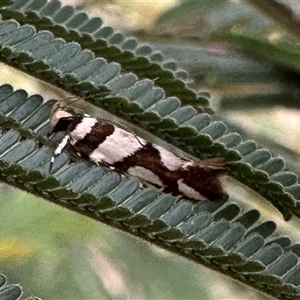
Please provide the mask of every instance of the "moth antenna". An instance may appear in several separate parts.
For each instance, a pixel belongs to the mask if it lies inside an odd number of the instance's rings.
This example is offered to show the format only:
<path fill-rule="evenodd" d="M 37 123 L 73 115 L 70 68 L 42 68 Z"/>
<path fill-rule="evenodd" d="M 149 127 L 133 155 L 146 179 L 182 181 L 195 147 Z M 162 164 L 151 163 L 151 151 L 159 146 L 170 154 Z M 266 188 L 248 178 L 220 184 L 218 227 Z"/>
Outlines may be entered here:
<path fill-rule="evenodd" d="M 62 101 L 66 101 L 71 100 L 68 102 L 66 102 L 66 105 L 70 105 L 70 104 L 84 99 L 88 99 L 100 96 L 103 97 L 103 92 L 99 93 L 92 94 L 84 96 L 76 96 L 74 95 L 63 98 Z M 110 91 L 109 91 L 106 93 L 112 94 L 114 94 Z"/>
<path fill-rule="evenodd" d="M 69 101 L 65 103 L 67 104 L 65 105 L 70 105 L 72 103 L 82 100 L 82 98 L 78 96 L 68 96 L 70 97 L 66 97 L 61 100 L 64 101 Z"/>
<path fill-rule="evenodd" d="M 121 128 L 130 133 L 134 136 L 141 146 L 144 146 L 144 144 L 142 144 L 138 137 L 132 129 L 131 129 L 127 126 L 123 124 L 116 121 L 109 120 L 104 118 L 99 118 L 99 117 L 96 119 L 100 120 L 110 123 L 119 127 L 120 128 Z"/>
<path fill-rule="evenodd" d="M 117 126 L 118 126 L 125 130 L 134 135 L 134 136 L 137 140 L 141 146 L 144 146 L 141 142 L 138 137 L 135 133 L 134 131 L 124 124 L 120 123 L 116 121 L 110 121 Z"/>

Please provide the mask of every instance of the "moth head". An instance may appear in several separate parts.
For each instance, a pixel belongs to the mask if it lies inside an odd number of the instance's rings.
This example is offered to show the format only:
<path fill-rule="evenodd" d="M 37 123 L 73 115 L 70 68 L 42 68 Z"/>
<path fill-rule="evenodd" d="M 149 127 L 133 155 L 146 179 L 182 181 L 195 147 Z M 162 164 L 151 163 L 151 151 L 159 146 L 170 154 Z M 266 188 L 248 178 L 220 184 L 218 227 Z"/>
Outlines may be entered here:
<path fill-rule="evenodd" d="M 63 102 L 61 102 L 57 101 L 54 105 L 51 112 L 50 117 L 50 122 L 53 127 L 54 127 L 58 124 L 59 120 L 68 118 L 72 119 L 73 118 L 71 117 L 76 115 L 76 111 L 67 105 Z"/>
<path fill-rule="evenodd" d="M 67 131 L 69 127 L 77 116 L 82 113 L 79 112 L 73 108 L 70 107 L 63 102 L 56 102 L 54 105 L 50 115 L 50 123 L 53 127 L 53 128 L 50 134 L 57 132 Z"/>

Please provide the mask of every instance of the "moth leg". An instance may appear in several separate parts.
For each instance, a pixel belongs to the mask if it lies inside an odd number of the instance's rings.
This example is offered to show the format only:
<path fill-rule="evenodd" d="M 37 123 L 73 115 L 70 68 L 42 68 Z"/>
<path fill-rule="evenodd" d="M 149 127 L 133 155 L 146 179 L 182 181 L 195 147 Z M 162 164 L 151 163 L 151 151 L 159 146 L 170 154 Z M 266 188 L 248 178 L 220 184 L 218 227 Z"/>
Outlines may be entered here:
<path fill-rule="evenodd" d="M 59 144 L 55 150 L 50 162 L 49 171 L 49 173 L 51 173 L 53 166 L 55 160 L 58 155 L 61 154 L 62 150 L 64 149 L 67 144 L 69 139 L 70 139 L 70 136 L 67 134 Z"/>
<path fill-rule="evenodd" d="M 91 161 L 95 163 L 99 166 L 108 167 L 106 168 L 111 168 L 111 165 L 105 161 L 101 159 L 100 161 L 96 162 L 92 160 Z"/>
<path fill-rule="evenodd" d="M 116 169 L 113 166 L 103 159 L 102 158 L 94 159 L 90 157 L 88 157 L 90 161 L 99 166 L 108 167 L 106 168 L 112 169 Z"/>
<path fill-rule="evenodd" d="M 99 162 L 95 162 L 92 160 L 90 160 L 96 164 L 96 165 L 100 166 L 105 167 L 111 170 L 115 170 L 115 167 L 114 167 L 110 164 L 103 160 L 102 160 Z"/>
<path fill-rule="evenodd" d="M 150 182 L 147 181 L 143 179 L 136 177 L 139 179 L 140 183 L 140 187 L 148 187 L 152 188 L 151 187 L 156 189 L 159 193 L 164 192 L 165 187 L 163 186 L 159 186 Z M 124 174 L 126 174 L 125 172 Z"/>

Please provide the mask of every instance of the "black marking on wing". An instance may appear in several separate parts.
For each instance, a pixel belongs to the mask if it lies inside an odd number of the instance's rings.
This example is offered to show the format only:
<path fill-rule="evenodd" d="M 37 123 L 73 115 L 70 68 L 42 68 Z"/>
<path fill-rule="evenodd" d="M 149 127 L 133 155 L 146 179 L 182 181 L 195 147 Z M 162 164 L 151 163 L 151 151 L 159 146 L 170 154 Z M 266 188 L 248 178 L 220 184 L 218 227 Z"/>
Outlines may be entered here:
<path fill-rule="evenodd" d="M 81 123 L 84 118 L 84 115 L 80 114 L 76 115 L 73 118 L 73 122 L 69 125 L 68 130 L 69 133 L 71 134 L 74 129 L 75 131 L 76 126 Z"/>
<path fill-rule="evenodd" d="M 198 164 L 195 162 L 193 165 L 189 166 L 186 170 L 182 170 L 180 175 L 184 183 L 198 192 L 202 195 L 211 200 L 215 200 L 220 199 L 227 195 L 224 191 L 222 184 L 220 180 L 220 176 L 225 175 L 227 170 L 223 169 L 219 169 L 211 168 L 210 169 L 209 164 L 205 167 L 201 166 L 202 161 Z"/>
<path fill-rule="evenodd" d="M 92 129 L 89 134 L 88 134 L 82 139 L 82 143 L 85 143 L 89 145 L 92 150 L 93 151 L 97 149 L 99 145 L 103 143 L 106 139 L 106 138 L 114 133 L 115 127 L 115 126 L 109 123 L 102 121 L 103 122 L 99 121 L 92 127 Z"/>
<path fill-rule="evenodd" d="M 75 117 L 73 116 L 69 116 L 71 117 L 66 117 L 60 118 L 53 128 L 51 133 L 61 132 L 63 131 L 67 131 L 69 127 L 72 123 L 73 122 Z"/>

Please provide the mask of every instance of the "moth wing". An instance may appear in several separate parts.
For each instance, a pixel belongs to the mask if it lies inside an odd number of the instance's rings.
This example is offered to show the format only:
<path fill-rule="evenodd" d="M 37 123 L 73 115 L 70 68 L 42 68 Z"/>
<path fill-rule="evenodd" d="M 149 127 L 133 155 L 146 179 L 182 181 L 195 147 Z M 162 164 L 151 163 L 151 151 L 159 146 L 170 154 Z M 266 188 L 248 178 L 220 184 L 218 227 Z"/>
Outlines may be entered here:
<path fill-rule="evenodd" d="M 224 159 L 225 158 L 217 157 L 216 158 L 206 159 L 198 163 L 199 166 L 204 167 L 211 169 L 218 170 L 222 171 L 222 170 L 226 171 L 226 163 Z"/>

